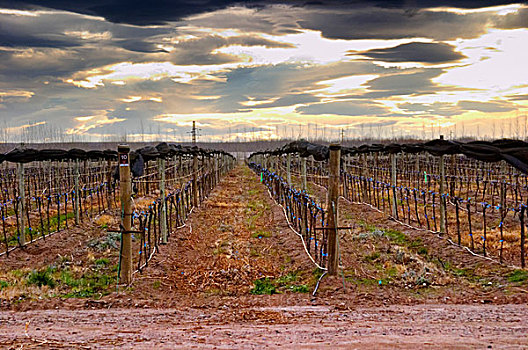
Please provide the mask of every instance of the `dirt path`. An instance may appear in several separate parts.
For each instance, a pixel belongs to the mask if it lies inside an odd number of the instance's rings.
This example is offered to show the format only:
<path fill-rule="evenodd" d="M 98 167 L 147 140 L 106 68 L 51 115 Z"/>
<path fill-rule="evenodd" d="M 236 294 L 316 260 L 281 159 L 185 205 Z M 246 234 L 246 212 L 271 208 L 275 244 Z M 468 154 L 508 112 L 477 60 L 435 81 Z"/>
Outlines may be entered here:
<path fill-rule="evenodd" d="M 249 296 L 256 280 L 263 279 L 275 280 L 283 277 L 289 281 L 277 285 L 277 289 L 303 285 L 310 282 L 311 276 L 304 275 L 311 272 L 312 266 L 302 250 L 298 250 L 298 243 L 293 234 L 282 219 L 280 208 L 276 206 L 268 195 L 265 188 L 247 167 L 239 166 L 226 176 L 205 202 L 193 212 L 185 226 L 172 235 L 167 246 L 161 248 L 161 252 L 155 255 L 145 272 L 136 276 L 131 290 L 125 294 L 136 303 L 167 307 L 185 304 L 195 305 L 201 302 L 208 303 L 226 299 L 233 301 L 242 296 Z M 305 300 L 310 300 L 306 293 L 300 296 Z"/>
<path fill-rule="evenodd" d="M 393 306 L 385 308 L 359 308 L 352 310 L 341 310 L 329 306 L 309 307 L 242 308 L 237 310 L 169 309 L 158 310 L 154 309 L 144 310 L 125 309 L 88 311 L 84 310 L 67 312 L 56 310 L 15 313 L 8 312 L 0 313 L 0 347 L 11 349 L 50 348 L 108 349 L 150 348 L 154 346 L 159 349 L 190 348 L 223 349 L 242 348 L 246 349 L 277 348 L 315 348 L 398 349 L 406 348 L 471 349 L 478 348 L 511 349 L 528 348 L 528 321 L 522 316 L 528 313 L 527 306 L 510 305 L 498 306 L 438 305 L 418 306 Z M 238 314 L 238 320 L 230 321 L 232 314 Z"/>

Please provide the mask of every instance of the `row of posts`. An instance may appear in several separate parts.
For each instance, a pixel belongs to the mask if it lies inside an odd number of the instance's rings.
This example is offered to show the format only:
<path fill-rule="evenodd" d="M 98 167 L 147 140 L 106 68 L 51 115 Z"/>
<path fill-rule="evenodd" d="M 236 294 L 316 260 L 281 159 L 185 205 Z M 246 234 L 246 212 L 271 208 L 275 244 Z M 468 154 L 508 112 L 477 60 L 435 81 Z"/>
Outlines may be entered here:
<path fill-rule="evenodd" d="M 130 147 L 127 145 L 121 145 L 118 147 L 120 183 L 121 188 L 120 195 L 121 203 L 122 223 L 124 230 L 122 240 L 123 249 L 121 274 L 120 278 L 123 283 L 130 283 L 132 274 L 132 259 L 131 230 L 132 206 L 131 193 L 132 189 L 129 158 Z M 27 242 L 25 233 L 26 229 L 26 212 L 25 179 L 25 169 L 23 163 L 17 163 L 17 169 L 19 200 L 18 210 L 19 222 L 19 242 L 21 246 L 25 246 Z M 166 163 L 165 159 L 160 159 L 158 164 L 161 177 L 160 182 L 160 195 L 162 199 L 161 222 L 161 240 L 163 244 L 167 243 L 167 205 L 165 199 L 166 195 L 165 184 L 165 167 Z M 75 224 L 78 225 L 80 221 L 80 164 L 79 160 L 74 160 L 74 214 Z M 193 206 L 198 207 L 198 156 L 194 153 L 192 166 L 193 166 L 192 188 Z M 214 160 L 215 178 L 217 184 L 219 180 L 219 165 L 218 160 L 215 156 Z M 109 169 L 107 181 L 109 186 L 111 182 L 111 172 Z M 108 209 L 112 209 L 110 197 L 107 197 Z M 110 170 L 110 161 L 108 161 L 108 166 Z"/>
<path fill-rule="evenodd" d="M 25 183 L 25 168 L 23 163 L 17 163 L 18 192 L 19 202 L 18 206 L 19 226 L 19 243 L 22 247 L 27 243 L 25 234 L 26 228 L 26 210 L 30 210 L 26 206 Z M 80 160 L 74 160 L 74 202 L 74 219 L 77 226 L 80 222 L 80 185 L 79 181 L 80 177 Z M 108 160 L 107 184 L 110 186 L 112 174 L 111 173 L 110 161 Z M 110 190 L 108 187 L 107 196 L 107 203 L 108 209 L 112 209 L 112 202 L 110 196 Z M 51 174 L 50 176 L 50 184 L 51 182 Z"/>
<path fill-rule="evenodd" d="M 125 284 L 130 284 L 132 281 L 132 275 L 133 271 L 132 264 L 132 248 L 131 231 L 132 227 L 131 223 L 132 211 L 131 182 L 130 167 L 128 159 L 130 149 L 128 145 L 119 145 L 118 150 L 119 159 L 120 189 L 120 196 L 122 215 L 122 224 L 123 228 L 122 237 L 122 243 L 120 281 Z M 160 235 L 162 244 L 168 243 L 167 216 L 167 210 L 165 180 L 165 174 L 166 160 L 162 158 L 158 160 L 158 170 L 160 174 L 160 180 L 161 216 Z M 198 207 L 199 202 L 198 181 L 198 155 L 194 152 L 192 162 L 192 187 L 193 207 Z M 218 158 L 214 156 L 213 163 L 214 169 L 215 183 L 218 183 L 220 173 Z"/>
<path fill-rule="evenodd" d="M 339 247 L 338 224 L 338 201 L 340 186 L 340 177 L 341 149 L 340 145 L 334 144 L 329 146 L 330 152 L 330 157 L 328 165 L 329 175 L 327 198 L 327 207 L 330 214 L 327 221 L 328 239 L 327 247 L 328 251 L 328 271 L 331 276 L 337 274 L 339 256 L 338 245 Z M 441 154 L 439 165 L 439 190 L 441 194 L 440 199 L 440 232 L 445 233 L 446 208 L 443 194 L 445 190 L 445 163 L 444 156 Z M 391 154 L 391 170 L 392 194 L 391 198 L 392 206 L 392 217 L 397 218 L 397 196 L 396 192 L 397 180 L 397 158 L 396 154 Z M 301 157 L 301 189 L 307 191 L 306 157 Z M 292 155 L 287 153 L 286 168 L 286 177 L 288 185 L 292 186 L 291 173 L 291 169 Z M 273 165 L 268 157 L 264 157 L 261 161 L 265 168 L 275 167 L 279 172 L 279 156 L 274 161 Z M 346 168 L 346 161 L 343 166 Z"/>
<path fill-rule="evenodd" d="M 328 212 L 327 227 L 324 228 L 327 232 L 328 271 L 329 275 L 337 275 L 339 262 L 339 247 L 338 224 L 338 201 L 340 185 L 340 172 L 341 146 L 337 144 L 330 145 L 329 176 L 327 199 L 327 204 Z M 278 155 L 272 160 L 268 157 L 263 156 L 259 161 L 266 169 L 275 168 L 279 174 L 280 164 Z M 307 191 L 307 157 L 301 157 L 301 186 L 303 191 Z M 288 184 L 291 188 L 292 183 L 291 172 L 291 167 L 292 155 L 288 152 L 286 163 L 286 176 Z"/>

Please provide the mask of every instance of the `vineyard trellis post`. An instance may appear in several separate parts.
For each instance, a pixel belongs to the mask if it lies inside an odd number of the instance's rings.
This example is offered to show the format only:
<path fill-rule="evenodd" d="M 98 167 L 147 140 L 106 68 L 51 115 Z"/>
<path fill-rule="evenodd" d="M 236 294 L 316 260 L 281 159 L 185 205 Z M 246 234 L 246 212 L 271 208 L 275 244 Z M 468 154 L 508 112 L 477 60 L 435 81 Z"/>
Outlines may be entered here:
<path fill-rule="evenodd" d="M 80 200 L 79 193 L 80 195 L 79 189 L 80 167 L 79 160 L 76 159 L 74 164 L 75 170 L 74 177 L 75 207 L 74 209 L 75 225 L 79 225 L 80 217 L 80 209 L 79 211 Z"/>
<path fill-rule="evenodd" d="M 214 166 L 215 180 L 215 184 L 216 186 L 219 182 L 219 162 L 218 155 L 215 155 L 214 158 Z"/>
<path fill-rule="evenodd" d="M 306 177 L 307 169 L 307 161 L 306 157 L 301 157 L 301 167 L 302 185 L 302 190 L 305 191 L 307 190 L 307 175 Z"/>
<path fill-rule="evenodd" d="M 161 209 L 161 238 L 162 244 L 167 244 L 168 240 L 167 239 L 167 208 L 165 188 L 165 164 L 166 160 L 160 157 L 158 165 L 160 176 L 160 186 L 159 184 L 160 189 Z"/>
<path fill-rule="evenodd" d="M 291 153 L 288 153 L 287 156 L 286 166 L 287 174 L 287 182 L 290 187 L 292 183 L 291 178 L 291 162 L 292 156 L 291 158 Z"/>
<path fill-rule="evenodd" d="M 440 216 L 440 233 L 446 233 L 446 227 L 445 223 L 446 217 L 445 192 L 445 160 L 444 155 L 440 155 L 439 164 L 439 172 L 440 174 L 439 184 Z M 443 139 L 443 135 L 441 135 L 439 139 Z"/>
<path fill-rule="evenodd" d="M 327 243 L 328 255 L 328 273 L 331 275 L 337 275 L 339 262 L 338 239 L 337 228 L 338 224 L 337 220 L 338 216 L 338 203 L 340 180 L 340 163 L 341 145 L 333 144 L 328 148 L 330 149 L 329 172 L 329 181 L 327 202 L 328 212 L 328 239 Z"/>
<path fill-rule="evenodd" d="M 111 190 L 112 178 L 111 161 L 109 158 L 107 161 L 107 174 L 106 172 L 107 180 L 107 202 L 108 210 L 111 210 L 112 208 Z"/>
<path fill-rule="evenodd" d="M 18 188 L 19 194 L 19 202 L 18 206 L 19 212 L 19 243 L 22 247 L 26 244 L 25 229 L 25 206 L 26 201 L 25 194 L 25 184 L 24 163 L 17 163 L 17 170 L 19 189 Z"/>
<path fill-rule="evenodd" d="M 396 165 L 397 161 L 396 157 L 398 156 L 395 153 L 391 153 L 391 176 L 392 194 L 391 198 L 392 206 L 392 216 L 397 219 L 397 205 L 396 191 L 397 181 L 397 172 L 396 174 L 397 169 Z"/>
<path fill-rule="evenodd" d="M 132 210 L 131 187 L 131 180 L 129 158 L 129 153 L 130 149 L 128 145 L 118 145 L 119 163 L 120 185 L 121 215 L 122 230 L 121 237 L 121 257 L 120 280 L 127 285 L 131 283 L 132 279 L 132 255 L 131 228 Z"/>
<path fill-rule="evenodd" d="M 192 166 L 193 170 L 192 183 L 193 207 L 197 207 L 198 205 L 198 186 L 197 182 L 198 174 L 198 156 L 196 152 L 193 152 L 193 159 Z"/>

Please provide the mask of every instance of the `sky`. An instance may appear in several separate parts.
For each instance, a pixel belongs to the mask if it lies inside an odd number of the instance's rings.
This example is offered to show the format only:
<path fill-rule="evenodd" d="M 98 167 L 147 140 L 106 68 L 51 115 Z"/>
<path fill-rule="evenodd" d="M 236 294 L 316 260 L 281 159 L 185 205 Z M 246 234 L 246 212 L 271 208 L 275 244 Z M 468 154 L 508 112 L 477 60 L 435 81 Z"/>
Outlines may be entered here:
<path fill-rule="evenodd" d="M 46 0 L 0 1 L 0 142 L 103 141 L 189 141 L 192 121 L 196 121 L 202 141 L 224 141 L 288 138 L 380 138 L 411 137 L 429 139 L 442 134 L 449 138 L 468 136 L 483 138 L 517 137 L 526 139 L 528 107 L 528 6 L 525 2 L 474 0 L 396 1 L 233 1 L 194 0 L 176 1 Z"/>

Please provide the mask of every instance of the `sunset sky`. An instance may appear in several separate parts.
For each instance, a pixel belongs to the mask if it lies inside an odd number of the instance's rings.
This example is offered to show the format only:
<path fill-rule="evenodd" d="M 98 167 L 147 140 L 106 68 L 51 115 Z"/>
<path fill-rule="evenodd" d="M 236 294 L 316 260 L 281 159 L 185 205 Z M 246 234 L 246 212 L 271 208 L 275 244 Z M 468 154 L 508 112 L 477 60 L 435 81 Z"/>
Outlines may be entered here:
<path fill-rule="evenodd" d="M 468 135 L 484 137 L 526 137 L 528 109 L 528 4 L 505 1 L 333 1 L 312 2 L 304 1 L 115 1 L 105 0 L 83 1 L 0 1 L 0 141 L 31 138 L 35 141 L 47 141 L 60 135 L 66 141 L 120 140 L 125 134 L 128 140 L 188 140 L 190 125 L 194 119 L 201 130 L 201 140 L 226 140 L 287 137 L 339 137 L 342 129 L 345 137 L 371 136 L 388 138 L 401 135 L 430 138 L 442 133 L 449 137 Z"/>

